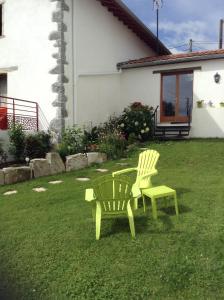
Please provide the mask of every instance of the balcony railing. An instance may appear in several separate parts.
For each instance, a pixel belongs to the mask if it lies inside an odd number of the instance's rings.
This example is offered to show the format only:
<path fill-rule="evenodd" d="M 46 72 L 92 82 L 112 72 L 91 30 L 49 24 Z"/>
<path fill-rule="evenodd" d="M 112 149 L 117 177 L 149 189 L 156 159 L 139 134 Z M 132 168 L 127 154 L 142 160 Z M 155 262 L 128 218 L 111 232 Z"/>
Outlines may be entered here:
<path fill-rule="evenodd" d="M 25 100 L 9 97 L 4 96 L 0 96 L 0 130 L 5 130 L 9 129 L 12 125 L 17 124 L 21 124 L 24 130 L 28 131 L 32 131 L 47 130 L 48 128 L 48 123 L 41 110 L 38 103 L 36 102 Z"/>

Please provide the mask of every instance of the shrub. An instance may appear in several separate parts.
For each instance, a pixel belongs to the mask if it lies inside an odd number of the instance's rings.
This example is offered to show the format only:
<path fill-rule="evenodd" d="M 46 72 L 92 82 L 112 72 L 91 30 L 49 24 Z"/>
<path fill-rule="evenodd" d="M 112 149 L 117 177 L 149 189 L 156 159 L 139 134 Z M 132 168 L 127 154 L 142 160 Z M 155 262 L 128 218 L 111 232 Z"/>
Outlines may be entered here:
<path fill-rule="evenodd" d="M 60 144 L 58 146 L 58 151 L 60 155 L 64 160 L 65 158 L 65 156 L 75 154 L 83 151 L 84 149 L 84 136 L 83 131 L 75 126 L 73 126 L 73 127 L 65 129 L 65 130 L 62 135 L 62 139 Z"/>
<path fill-rule="evenodd" d="M 44 158 L 47 152 L 48 152 L 52 149 L 51 138 L 50 134 L 48 133 L 43 132 L 39 132 L 35 134 L 30 134 L 26 136 L 25 141 L 25 145 L 24 154 L 25 156 L 31 158 L 29 159 L 38 158 Z"/>
<path fill-rule="evenodd" d="M 24 155 L 25 139 L 25 133 L 23 132 L 23 128 L 21 124 L 15 124 L 10 128 L 9 133 L 9 137 L 10 141 L 9 152 L 14 156 L 16 160 L 20 161 L 24 159 Z"/>
<path fill-rule="evenodd" d="M 99 145 L 99 151 L 107 154 L 107 157 L 110 159 L 117 159 L 123 157 L 125 154 L 126 148 L 127 146 L 127 142 L 124 136 L 120 133 L 116 131 L 113 132 L 109 133 L 108 133 L 102 136 Z"/>
<path fill-rule="evenodd" d="M 90 131 L 84 130 L 83 144 L 85 149 L 89 151 L 95 151 L 97 148 L 97 144 L 99 141 L 101 128 L 98 126 L 94 126 Z"/>
<path fill-rule="evenodd" d="M 124 134 L 127 140 L 130 136 L 132 140 L 137 139 L 141 141 L 145 141 L 150 139 L 152 136 L 152 128 L 153 124 L 152 119 L 153 108 L 146 105 L 144 105 L 140 102 L 135 102 L 131 104 L 131 105 L 124 109 L 123 113 L 120 119 L 119 124 L 121 130 Z"/>
<path fill-rule="evenodd" d="M 5 163 L 6 162 L 8 157 L 6 152 L 5 152 L 1 143 L 0 144 L 0 164 L 3 163 Z"/>

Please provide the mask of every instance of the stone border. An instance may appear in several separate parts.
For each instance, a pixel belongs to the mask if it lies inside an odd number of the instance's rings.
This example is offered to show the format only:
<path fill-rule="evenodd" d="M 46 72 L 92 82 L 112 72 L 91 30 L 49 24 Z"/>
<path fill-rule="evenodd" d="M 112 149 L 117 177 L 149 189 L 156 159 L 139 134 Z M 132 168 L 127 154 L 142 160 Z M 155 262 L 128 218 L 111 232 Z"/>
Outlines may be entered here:
<path fill-rule="evenodd" d="M 60 155 L 56 152 L 51 152 L 46 154 L 46 159 L 41 158 L 31 160 L 29 166 L 11 167 L 0 169 L 0 186 L 26 181 L 36 178 L 53 175 L 59 174 L 64 172 L 68 172 L 76 170 L 83 169 L 93 164 L 101 164 L 107 160 L 106 154 L 97 152 L 92 152 L 84 154 L 81 153 L 69 156 L 66 157 L 66 168 L 62 161 Z"/>

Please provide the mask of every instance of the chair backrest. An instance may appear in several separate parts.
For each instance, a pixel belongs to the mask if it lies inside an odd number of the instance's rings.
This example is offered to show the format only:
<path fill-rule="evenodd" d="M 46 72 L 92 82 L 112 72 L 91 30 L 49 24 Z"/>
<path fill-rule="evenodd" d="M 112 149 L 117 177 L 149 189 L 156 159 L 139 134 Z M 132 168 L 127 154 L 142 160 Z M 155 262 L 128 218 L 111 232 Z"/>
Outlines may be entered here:
<path fill-rule="evenodd" d="M 156 150 L 147 150 L 143 152 L 139 155 L 139 158 L 137 170 L 137 176 L 141 176 L 146 174 L 149 173 L 150 170 L 155 169 L 156 165 L 160 155 Z"/>
<path fill-rule="evenodd" d="M 94 193 L 97 201 L 99 201 L 101 205 L 101 209 L 105 212 L 111 214 L 122 212 L 127 210 L 127 206 L 128 202 L 132 199 L 132 192 L 131 194 L 132 187 L 132 183 L 130 179 L 126 176 L 113 177 L 110 175 L 102 176 L 93 181 L 93 185 Z"/>

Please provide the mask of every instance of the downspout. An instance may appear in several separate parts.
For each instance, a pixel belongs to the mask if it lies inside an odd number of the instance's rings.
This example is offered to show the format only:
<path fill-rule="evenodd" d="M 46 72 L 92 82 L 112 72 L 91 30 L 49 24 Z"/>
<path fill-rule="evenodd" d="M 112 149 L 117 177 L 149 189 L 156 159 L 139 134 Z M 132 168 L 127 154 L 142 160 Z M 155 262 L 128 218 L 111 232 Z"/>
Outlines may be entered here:
<path fill-rule="evenodd" d="M 75 108 L 76 95 L 75 91 L 76 87 L 75 80 L 75 72 L 74 70 L 76 63 L 74 51 L 75 47 L 74 46 L 75 37 L 74 36 L 74 7 L 73 0 L 71 0 L 71 35 L 72 35 L 71 40 L 71 51 L 72 63 L 71 61 L 72 69 L 72 77 L 71 81 L 72 87 L 72 125 L 76 124 L 75 123 L 75 112 L 76 106 Z"/>

